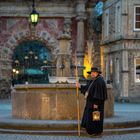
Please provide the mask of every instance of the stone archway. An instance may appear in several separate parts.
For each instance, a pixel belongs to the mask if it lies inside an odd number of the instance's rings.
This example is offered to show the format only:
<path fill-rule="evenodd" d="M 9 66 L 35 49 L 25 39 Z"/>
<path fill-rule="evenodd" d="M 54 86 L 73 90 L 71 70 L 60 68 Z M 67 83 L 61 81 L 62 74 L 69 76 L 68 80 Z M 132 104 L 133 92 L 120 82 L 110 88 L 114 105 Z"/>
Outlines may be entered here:
<path fill-rule="evenodd" d="M 34 40 L 25 40 L 21 42 L 20 42 L 18 46 L 14 49 L 12 59 L 12 84 L 23 84 L 28 83 L 32 84 L 39 83 L 48 83 L 48 75 L 52 75 L 52 53 L 49 47 L 45 46 L 47 45 L 41 42 L 42 41 Z"/>
<path fill-rule="evenodd" d="M 11 49 L 11 52 L 13 52 L 13 51 L 18 45 L 20 43 L 27 40 L 37 40 L 43 43 L 51 50 L 52 54 L 55 54 L 57 52 L 58 42 L 57 38 L 55 38 L 48 33 L 47 31 L 41 31 L 41 32 L 36 35 L 38 36 L 32 35 L 34 36 L 30 35 L 29 35 L 28 31 L 26 32 L 21 32 L 17 33 L 8 39 L 8 40 L 5 44 L 5 46 Z"/>
<path fill-rule="evenodd" d="M 53 56 L 56 56 L 54 55 L 56 54 L 58 47 L 58 42 L 57 38 L 56 38 L 48 33 L 47 31 L 41 31 L 34 35 L 30 35 L 29 31 L 27 30 L 28 31 L 23 30 L 25 31 L 21 31 L 17 32 L 10 37 L 8 37 L 6 42 L 3 44 L 3 48 L 4 48 L 1 54 L 2 56 L 0 57 L 5 58 L 6 58 L 4 64 L 5 65 L 9 67 L 7 71 L 5 73 L 5 70 L 0 69 L 1 73 L 1 77 L 7 79 L 11 79 L 10 77 L 12 76 L 11 74 L 12 68 L 12 60 L 11 62 L 13 54 L 13 53 L 15 49 L 21 42 L 26 41 L 37 40 L 41 42 L 47 46 L 50 50 Z M 54 58 L 56 57 L 54 57 L 52 57 Z M 10 76 L 8 75 L 11 75 L 11 76 Z"/>

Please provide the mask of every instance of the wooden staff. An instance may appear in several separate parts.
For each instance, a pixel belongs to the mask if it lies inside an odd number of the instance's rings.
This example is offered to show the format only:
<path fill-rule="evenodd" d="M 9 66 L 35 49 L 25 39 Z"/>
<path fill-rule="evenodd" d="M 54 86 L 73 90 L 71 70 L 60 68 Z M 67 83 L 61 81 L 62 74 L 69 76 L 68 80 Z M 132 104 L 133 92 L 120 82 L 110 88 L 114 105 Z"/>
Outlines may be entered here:
<path fill-rule="evenodd" d="M 79 90 L 78 86 L 76 86 L 76 90 L 77 102 L 77 113 L 78 127 L 78 136 L 80 136 L 80 110 L 79 97 Z M 78 74 L 77 61 L 77 57 L 76 59 L 76 83 L 80 82 L 79 81 L 78 78 Z"/>

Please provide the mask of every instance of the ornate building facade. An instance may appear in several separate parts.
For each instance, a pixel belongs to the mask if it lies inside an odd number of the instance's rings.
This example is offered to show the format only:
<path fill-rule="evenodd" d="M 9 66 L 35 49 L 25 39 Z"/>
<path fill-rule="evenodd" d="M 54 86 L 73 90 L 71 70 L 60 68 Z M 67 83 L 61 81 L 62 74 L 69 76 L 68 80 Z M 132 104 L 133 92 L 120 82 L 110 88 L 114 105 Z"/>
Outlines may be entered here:
<path fill-rule="evenodd" d="M 6 1 L 0 2 L 0 80 L 10 80 L 16 75 L 12 72 L 13 66 L 17 66 L 19 58 L 24 54 L 23 58 L 31 58 L 25 54 L 34 52 L 34 58 L 40 58 L 38 62 L 40 67 L 47 64 L 53 66 L 50 73 L 50 74 L 57 77 L 57 73 L 66 75 L 75 76 L 75 66 L 78 65 L 79 76 L 83 77 L 83 66 L 85 66 L 84 75 L 89 70 L 91 66 L 95 66 L 100 67 L 107 82 L 112 84 L 115 97 L 119 100 L 136 101 L 140 101 L 140 45 L 140 0 L 108 0 L 104 1 L 104 6 L 102 16 L 97 16 L 93 9 L 99 0 L 54 0 L 45 1 L 39 0 L 35 0 L 35 5 L 36 9 L 39 14 L 39 23 L 34 27 L 31 23 L 29 17 L 32 10 L 32 0 L 8 0 Z M 64 58 L 64 66 L 57 62 L 57 57 L 61 54 L 59 46 L 59 37 L 63 34 L 67 34 L 71 40 L 71 44 L 68 51 L 70 55 Z M 33 63 L 37 64 L 35 59 L 33 62 L 28 61 L 28 65 L 26 65 L 25 61 L 21 61 L 22 70 L 21 72 L 25 71 L 26 66 L 30 67 Z M 71 71 L 67 71 L 68 58 L 70 61 Z M 32 44 L 36 44 L 42 48 L 41 52 Z M 28 78 L 33 82 L 33 77 L 32 75 Z M 17 57 L 18 51 L 18 47 L 21 53 Z M 34 73 L 38 71 L 32 71 L 32 74 Z M 5 93 L 2 89 L 1 93 Z M 57 71 L 62 70 L 62 73 Z M 43 49 L 44 46 L 47 49 Z M 36 82 L 35 78 L 34 82 Z"/>
<path fill-rule="evenodd" d="M 41 76 L 42 72 L 38 71 L 34 71 L 30 68 L 33 63 L 37 64 L 38 62 L 40 67 L 48 62 L 53 68 L 51 74 L 55 76 L 58 72 L 55 68 L 57 65 L 56 58 L 60 53 L 59 42 L 59 38 L 62 34 L 66 34 L 70 36 L 71 42 L 69 53 L 70 53 L 70 60 L 71 70 L 69 75 L 75 76 L 75 65 L 78 64 L 78 71 L 80 76 L 83 77 L 83 66 L 85 65 L 89 67 L 87 70 L 93 65 L 100 66 L 100 53 L 97 41 L 98 39 L 95 34 L 91 23 L 92 19 L 92 14 L 93 8 L 95 4 L 99 0 L 66 0 L 59 0 L 55 1 L 51 0 L 47 1 L 36 0 L 35 5 L 36 9 L 39 14 L 39 20 L 38 24 L 34 27 L 30 21 L 29 16 L 32 10 L 32 1 L 24 0 L 8 0 L 6 1 L 0 1 L 0 79 L 12 80 L 13 75 L 16 79 L 20 74 L 20 79 L 24 82 L 26 81 L 21 74 L 22 73 L 28 72 L 28 75 L 31 71 L 30 80 L 33 81 L 32 75 L 38 72 Z M 42 49 L 44 46 L 48 49 L 47 50 L 43 49 L 39 54 L 39 50 L 33 44 L 41 45 Z M 28 61 L 28 65 L 25 60 L 27 60 L 33 57 L 26 54 L 34 54 L 34 59 L 32 62 Z M 67 67 L 59 67 L 65 75 L 67 72 Z M 15 69 L 17 66 L 19 70 L 15 74 Z M 26 69 L 27 65 L 30 71 Z M 41 61 L 34 62 L 38 59 Z M 48 52 L 44 53 L 44 52 L 48 50 Z M 49 51 L 50 55 L 47 55 Z M 12 70 L 14 66 L 14 71 Z M 68 58 L 64 58 L 65 60 Z M 64 64 L 67 65 L 67 63 Z"/>
<path fill-rule="evenodd" d="M 102 67 L 105 71 L 104 72 L 106 76 L 106 80 L 112 82 L 115 95 L 117 99 L 125 100 L 130 101 L 135 101 L 139 102 L 140 100 L 140 1 L 138 0 L 107 0 L 104 5 L 103 20 L 102 41 L 102 50 L 104 50 L 104 63 Z"/>

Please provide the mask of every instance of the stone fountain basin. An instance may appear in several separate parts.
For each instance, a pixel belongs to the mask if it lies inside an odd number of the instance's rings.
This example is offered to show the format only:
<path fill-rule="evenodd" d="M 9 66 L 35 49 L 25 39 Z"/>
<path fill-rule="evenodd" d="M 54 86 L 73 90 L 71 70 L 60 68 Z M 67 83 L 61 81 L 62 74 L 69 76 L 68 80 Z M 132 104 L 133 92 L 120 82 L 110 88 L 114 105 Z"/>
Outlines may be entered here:
<path fill-rule="evenodd" d="M 14 90 L 13 90 L 11 95 L 12 103 L 12 117 L 14 118 L 21 119 L 25 119 L 46 120 L 76 120 L 77 118 L 77 100 L 76 89 L 75 84 L 68 84 L 64 83 L 66 84 L 35 84 L 15 85 Z M 109 117 L 113 116 L 114 112 L 114 100 L 112 92 L 112 86 L 108 85 L 108 99 L 105 104 L 105 117 Z M 80 116 L 82 117 L 83 112 L 85 103 L 84 96 L 79 92 Z"/>

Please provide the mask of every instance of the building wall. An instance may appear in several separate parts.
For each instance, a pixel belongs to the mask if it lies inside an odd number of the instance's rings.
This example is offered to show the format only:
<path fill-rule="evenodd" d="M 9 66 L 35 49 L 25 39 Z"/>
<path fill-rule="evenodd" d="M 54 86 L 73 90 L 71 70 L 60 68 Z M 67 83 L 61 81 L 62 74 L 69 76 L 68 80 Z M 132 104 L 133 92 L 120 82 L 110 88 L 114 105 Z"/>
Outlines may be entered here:
<path fill-rule="evenodd" d="M 41 19 L 36 27 L 36 29 L 31 29 L 31 28 L 27 19 L 25 18 L 5 18 L 1 17 L 1 26 L 0 42 L 1 54 L 0 58 L 1 68 L 1 75 L 2 77 L 10 79 L 12 77 L 10 77 L 12 69 L 11 62 L 12 64 L 12 57 L 14 49 L 18 46 L 20 42 L 27 40 L 39 40 L 47 45 L 45 46 L 48 47 L 53 48 L 53 49 L 52 53 L 55 54 L 57 49 L 58 49 L 58 42 L 57 37 L 62 33 L 63 29 L 63 20 L 62 18 L 54 19 Z M 33 34 L 32 35 L 32 30 L 35 30 L 35 33 Z"/>
<path fill-rule="evenodd" d="M 93 32 L 92 27 L 88 27 L 89 17 L 95 1 L 93 0 L 88 1 L 80 0 L 72 1 L 74 0 L 63 1 L 65 0 L 57 0 L 54 4 L 53 0 L 45 2 L 40 1 L 36 2 L 36 9 L 40 15 L 38 24 L 35 28 L 31 25 L 29 20 L 29 16 L 32 10 L 32 1 L 27 2 L 23 1 L 19 2 L 18 0 L 10 0 L 6 1 L 0 1 L 0 53 L 0 79 L 11 79 L 12 63 L 12 57 L 14 49 L 18 46 L 20 42 L 28 40 L 37 40 L 43 42 L 47 47 L 51 48 L 54 58 L 58 51 L 58 37 L 63 33 L 68 33 L 71 37 L 71 51 L 72 65 L 76 65 L 75 59 L 75 55 L 77 55 L 78 59 L 80 65 L 83 65 L 84 55 L 90 48 L 92 52 L 89 57 L 92 65 L 93 60 L 92 54 L 94 53 L 98 46 L 94 49 L 94 41 L 96 41 L 96 35 L 93 36 Z M 99 67 L 100 63 L 98 60 L 99 56 L 99 52 L 96 51 L 95 55 L 98 56 L 94 58 L 94 60 Z M 82 72 L 83 70 L 82 66 L 81 68 Z M 73 70 L 73 76 L 75 73 Z"/>
<path fill-rule="evenodd" d="M 140 101 L 140 83 L 135 81 L 135 74 L 136 70 L 135 65 L 135 57 L 139 58 L 140 56 L 140 31 L 135 31 L 134 28 L 134 8 L 135 4 L 140 6 L 140 1 L 138 0 L 130 1 L 132 0 L 107 0 L 104 7 L 103 19 L 102 46 L 103 46 L 105 51 L 103 52 L 105 53 L 104 62 L 106 70 L 105 75 L 106 73 L 106 80 L 111 80 L 113 84 L 114 92 L 115 95 L 117 99 L 127 99 L 131 101 Z"/>
<path fill-rule="evenodd" d="M 0 59 L 0 78 L 11 79 L 12 64 L 12 60 L 11 58 L 13 54 L 14 49 L 18 46 L 19 43 L 25 40 L 38 40 L 46 44 L 47 47 L 52 48 L 52 54 L 57 54 L 58 48 L 58 39 L 57 41 L 58 36 L 62 34 L 62 32 L 69 32 L 72 40 L 71 44 L 71 48 L 72 64 L 74 65 L 76 64 L 75 59 L 75 55 L 77 52 L 78 60 L 83 65 L 83 55 L 87 54 L 91 65 L 101 67 L 100 53 L 100 49 L 99 45 L 100 41 L 100 33 L 96 34 L 97 33 L 93 30 L 92 23 L 92 9 L 96 2 L 99 1 L 91 0 L 87 1 L 83 0 L 74 0 L 76 1 L 70 0 L 67 1 L 63 0 L 57 0 L 55 3 L 53 0 L 46 2 L 42 2 L 39 0 L 36 4 L 36 9 L 40 15 L 39 22 L 35 28 L 35 30 L 31 25 L 28 17 L 32 10 L 30 1 L 28 2 L 22 1 L 19 4 L 19 0 L 10 0 L 2 3 L 0 0 L 0 50 L 1 54 Z M 110 31 L 110 35 L 107 40 L 103 41 L 106 42 L 110 39 L 114 39 L 114 28 L 115 21 L 109 29 Z M 114 8 L 112 8 L 112 15 L 115 13 Z M 114 21 L 113 16 L 110 22 Z M 114 58 L 114 56 L 110 54 L 110 57 Z M 75 73 L 73 70 L 73 76 Z M 83 71 L 83 67 L 81 70 Z M 104 68 L 103 71 L 104 74 Z M 105 56 L 106 58 L 106 53 Z"/>
<path fill-rule="evenodd" d="M 29 20 L 29 16 L 32 10 L 32 2 L 30 1 L 23 1 L 19 2 L 18 0 L 8 0 L 6 1 L 0 1 L 0 84 L 3 85 L 5 81 L 9 83 L 8 84 L 7 87 L 0 88 L 0 98 L 7 98 L 7 90 L 8 92 L 8 98 L 10 95 L 10 89 L 9 85 L 11 85 L 12 71 L 12 56 L 15 48 L 23 41 L 33 40 L 37 40 L 43 43 L 48 47 L 50 48 L 54 59 L 59 49 L 58 44 L 58 37 L 64 32 L 70 35 L 71 37 L 71 50 L 70 50 L 72 58 L 72 64 L 76 64 L 74 63 L 75 53 L 76 55 L 77 32 L 77 20 L 76 18 L 78 13 L 85 8 L 84 1 L 82 1 L 76 4 L 75 2 L 71 2 L 71 0 L 66 1 L 60 0 L 54 2 L 53 0 L 45 2 L 39 1 L 36 2 L 36 7 L 37 13 L 38 11 L 40 15 L 38 24 L 35 28 L 31 25 Z M 79 5 L 83 5 L 83 7 L 78 6 Z M 74 9 L 78 9 L 77 11 Z"/>

